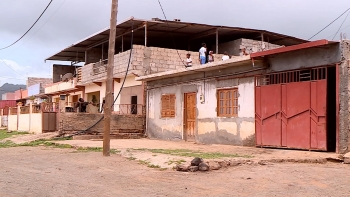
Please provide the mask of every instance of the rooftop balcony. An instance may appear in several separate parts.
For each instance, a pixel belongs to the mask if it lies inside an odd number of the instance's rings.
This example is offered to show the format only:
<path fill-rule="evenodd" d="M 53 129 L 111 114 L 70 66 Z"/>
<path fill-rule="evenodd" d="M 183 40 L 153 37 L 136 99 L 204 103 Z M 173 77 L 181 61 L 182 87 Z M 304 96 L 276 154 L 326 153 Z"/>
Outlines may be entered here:
<path fill-rule="evenodd" d="M 174 70 L 185 67 L 184 61 L 186 60 L 186 55 L 187 53 L 191 54 L 193 65 L 198 65 L 199 63 L 198 52 L 171 49 L 154 47 L 147 47 L 139 45 L 133 45 L 133 49 L 130 62 L 129 73 L 137 76 L 141 76 L 170 70 Z M 77 81 L 79 85 L 89 84 L 95 82 L 101 82 L 106 80 L 106 76 L 108 60 L 101 60 L 100 62 L 92 63 L 86 65 L 82 67 L 77 69 Z M 130 54 L 130 50 L 114 55 L 114 64 L 113 75 L 115 79 L 123 78 L 127 69 Z M 218 54 L 214 54 L 214 61 L 221 61 L 222 55 Z"/>

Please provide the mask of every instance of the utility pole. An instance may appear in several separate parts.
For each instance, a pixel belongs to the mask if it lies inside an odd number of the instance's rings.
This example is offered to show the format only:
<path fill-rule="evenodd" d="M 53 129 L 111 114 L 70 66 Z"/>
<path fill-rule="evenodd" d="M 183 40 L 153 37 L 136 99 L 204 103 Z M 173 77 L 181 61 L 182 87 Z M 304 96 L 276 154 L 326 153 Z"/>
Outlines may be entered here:
<path fill-rule="evenodd" d="M 115 46 L 116 32 L 117 14 L 118 4 L 118 0 L 112 0 L 111 14 L 110 25 L 110 33 L 109 42 L 108 57 L 107 74 L 106 89 L 106 93 L 105 97 L 106 101 L 104 107 L 104 126 L 103 147 L 103 155 L 106 156 L 110 156 L 110 133 L 111 117 L 113 101 L 112 92 L 114 91 L 113 88 L 113 74 L 114 60 Z"/>

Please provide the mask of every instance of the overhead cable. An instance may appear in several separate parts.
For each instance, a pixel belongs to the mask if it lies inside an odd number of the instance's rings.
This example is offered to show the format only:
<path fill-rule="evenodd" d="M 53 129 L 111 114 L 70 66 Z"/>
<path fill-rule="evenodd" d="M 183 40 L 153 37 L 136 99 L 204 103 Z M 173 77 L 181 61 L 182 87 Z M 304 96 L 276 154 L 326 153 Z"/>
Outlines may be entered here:
<path fill-rule="evenodd" d="M 310 38 L 307 40 L 310 40 L 316 36 L 328 27 L 336 21 L 347 12 L 350 10 L 350 8 L 349 8 L 339 16 L 325 27 L 318 32 Z"/>
<path fill-rule="evenodd" d="M 1 48 L 0 49 L 1 50 L 7 49 L 8 48 L 12 46 L 18 42 L 31 30 L 40 19 L 46 11 L 52 2 L 54 0 L 50 0 L 49 4 L 48 4 L 44 10 L 34 23 L 20 38 L 11 44 L 5 47 Z"/>

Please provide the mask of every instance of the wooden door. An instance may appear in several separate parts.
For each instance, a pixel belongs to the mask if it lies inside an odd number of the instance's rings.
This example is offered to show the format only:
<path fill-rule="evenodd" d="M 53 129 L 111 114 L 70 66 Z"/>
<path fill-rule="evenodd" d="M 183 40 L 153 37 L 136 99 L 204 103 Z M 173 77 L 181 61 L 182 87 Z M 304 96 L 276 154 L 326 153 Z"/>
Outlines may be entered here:
<path fill-rule="evenodd" d="M 184 139 L 187 141 L 192 141 L 195 139 L 196 123 L 196 93 L 185 93 L 184 98 Z"/>

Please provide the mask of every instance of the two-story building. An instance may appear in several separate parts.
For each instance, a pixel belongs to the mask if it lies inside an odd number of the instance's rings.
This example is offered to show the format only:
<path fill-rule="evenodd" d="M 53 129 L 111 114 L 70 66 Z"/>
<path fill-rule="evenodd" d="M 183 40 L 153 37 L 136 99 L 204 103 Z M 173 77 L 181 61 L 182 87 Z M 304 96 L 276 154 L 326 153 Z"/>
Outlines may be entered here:
<path fill-rule="evenodd" d="M 213 51 L 214 62 L 220 62 L 224 52 L 228 52 L 232 56 L 241 56 L 243 48 L 248 53 L 249 53 L 286 46 L 303 43 L 304 41 L 300 39 L 267 31 L 233 27 L 229 27 L 200 24 L 177 21 L 166 21 L 155 18 L 151 20 L 142 20 L 131 18 L 117 24 L 116 29 L 116 40 L 113 75 L 114 81 L 114 99 L 116 99 L 114 107 L 115 113 L 141 113 L 145 102 L 146 96 L 145 83 L 140 81 L 136 81 L 135 77 L 184 68 L 187 54 L 191 54 L 193 65 L 199 65 L 199 56 L 198 51 L 202 43 L 206 43 L 208 51 Z M 84 66 L 75 69 L 73 74 L 74 80 L 67 82 L 60 82 L 53 86 L 55 90 L 49 90 L 48 86 L 46 93 L 54 93 L 58 97 L 60 93 L 74 93 L 74 95 L 69 101 L 75 102 L 80 95 L 86 101 L 94 103 L 102 103 L 105 96 L 106 86 L 106 74 L 109 34 L 109 27 L 70 46 L 45 60 L 69 61 L 73 65 L 84 62 Z M 119 90 L 121 90 L 120 96 L 117 98 Z"/>

